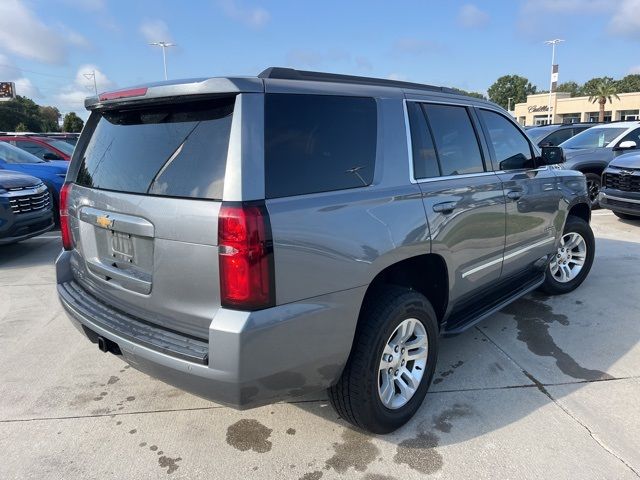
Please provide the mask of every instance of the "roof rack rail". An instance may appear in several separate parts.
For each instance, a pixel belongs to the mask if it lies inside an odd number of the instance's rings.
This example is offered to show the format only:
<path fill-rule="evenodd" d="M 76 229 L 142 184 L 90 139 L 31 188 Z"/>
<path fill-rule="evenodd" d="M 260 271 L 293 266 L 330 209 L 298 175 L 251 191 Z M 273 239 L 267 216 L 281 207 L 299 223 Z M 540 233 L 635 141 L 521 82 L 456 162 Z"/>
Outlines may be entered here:
<path fill-rule="evenodd" d="M 429 91 L 461 95 L 462 93 L 451 88 L 401 81 L 386 79 L 320 72 L 297 70 L 297 69 L 281 67 L 270 67 L 259 73 L 258 78 L 309 81 L 331 82 L 377 86 L 391 87 Z"/>

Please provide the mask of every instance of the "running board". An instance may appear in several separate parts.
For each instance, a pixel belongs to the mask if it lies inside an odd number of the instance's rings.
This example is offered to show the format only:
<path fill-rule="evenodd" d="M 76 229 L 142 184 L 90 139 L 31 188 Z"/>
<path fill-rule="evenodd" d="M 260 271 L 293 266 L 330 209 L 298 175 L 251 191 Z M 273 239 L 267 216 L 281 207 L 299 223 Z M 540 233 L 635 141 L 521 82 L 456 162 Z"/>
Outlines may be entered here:
<path fill-rule="evenodd" d="M 511 303 L 534 290 L 544 283 L 544 273 L 540 274 L 522 285 L 514 292 L 496 298 L 491 302 L 486 305 L 480 307 L 480 311 L 469 312 L 466 316 L 464 311 L 460 312 L 462 316 L 449 318 L 446 324 L 452 324 L 452 328 L 448 329 L 445 327 L 444 331 L 442 332 L 444 336 L 451 336 L 459 334 L 470 328 L 486 318 L 499 311 L 506 306 Z"/>

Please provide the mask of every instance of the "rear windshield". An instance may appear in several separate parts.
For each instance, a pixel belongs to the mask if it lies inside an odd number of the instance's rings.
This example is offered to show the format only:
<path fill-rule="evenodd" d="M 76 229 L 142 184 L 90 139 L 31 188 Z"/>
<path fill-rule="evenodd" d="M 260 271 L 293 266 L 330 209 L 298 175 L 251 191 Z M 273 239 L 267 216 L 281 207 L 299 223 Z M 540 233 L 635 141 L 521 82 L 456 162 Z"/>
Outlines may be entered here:
<path fill-rule="evenodd" d="M 374 98 L 294 94 L 267 94 L 265 104 L 265 186 L 267 198 L 273 198 L 369 186 L 373 179 L 375 163 L 377 131 L 377 108 Z"/>
<path fill-rule="evenodd" d="M 90 139 L 82 153 L 76 183 L 86 187 L 130 193 L 220 200 L 222 195 L 233 108 L 235 97 L 227 97 L 212 100 L 112 111 L 94 112 L 88 126 Z"/>

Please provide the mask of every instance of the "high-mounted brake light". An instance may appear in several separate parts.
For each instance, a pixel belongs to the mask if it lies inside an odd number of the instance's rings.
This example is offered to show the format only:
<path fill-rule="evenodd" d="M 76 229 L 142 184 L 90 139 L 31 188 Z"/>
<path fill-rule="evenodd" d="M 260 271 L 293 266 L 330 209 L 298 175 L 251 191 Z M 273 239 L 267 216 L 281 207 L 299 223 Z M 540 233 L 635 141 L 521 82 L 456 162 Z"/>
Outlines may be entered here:
<path fill-rule="evenodd" d="M 69 221 L 68 208 L 69 197 L 73 183 L 65 183 L 62 187 L 60 191 L 59 207 L 60 213 L 60 225 L 63 248 L 66 250 L 72 250 L 73 246 L 73 242 L 71 229 Z"/>
<path fill-rule="evenodd" d="M 238 203 L 231 204 L 223 203 L 219 213 L 218 232 L 220 284 L 221 302 L 223 307 L 245 310 L 256 310 L 273 306 L 275 302 L 273 247 L 268 213 L 263 203 Z"/>
<path fill-rule="evenodd" d="M 101 93 L 98 100 L 102 101 L 124 98 L 142 96 L 146 95 L 148 88 L 146 87 L 141 87 L 139 88 L 129 89 L 110 92 Z"/>

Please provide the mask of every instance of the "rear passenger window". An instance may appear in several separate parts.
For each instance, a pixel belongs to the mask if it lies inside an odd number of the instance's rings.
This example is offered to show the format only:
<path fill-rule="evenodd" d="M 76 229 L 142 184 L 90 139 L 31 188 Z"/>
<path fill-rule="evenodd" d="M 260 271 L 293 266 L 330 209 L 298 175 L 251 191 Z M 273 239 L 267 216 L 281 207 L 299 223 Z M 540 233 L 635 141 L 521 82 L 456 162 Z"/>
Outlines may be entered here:
<path fill-rule="evenodd" d="M 267 198 L 273 198 L 369 186 L 373 179 L 375 163 L 377 132 L 377 112 L 375 100 L 370 98 L 314 95 L 266 94 L 265 106 L 265 188 Z"/>
<path fill-rule="evenodd" d="M 484 166 L 477 138 L 466 107 L 432 104 L 424 104 L 423 107 L 426 113 L 433 135 L 443 176 L 478 173 L 484 172 Z"/>
<path fill-rule="evenodd" d="M 507 170 L 529 168 L 535 168 L 530 145 L 525 136 L 514 124 L 498 113 L 481 109 L 479 113 L 485 124 L 490 138 L 490 145 L 493 149 L 496 161 L 500 170 Z"/>
<path fill-rule="evenodd" d="M 437 158 L 431 134 L 421 107 L 418 103 L 411 102 L 407 105 L 411 133 L 414 174 L 414 179 L 420 179 L 440 176 Z"/>
<path fill-rule="evenodd" d="M 540 144 L 540 146 L 556 146 L 568 139 L 572 137 L 572 128 L 567 128 L 565 129 L 561 129 L 554 132 L 547 136 Z"/>

